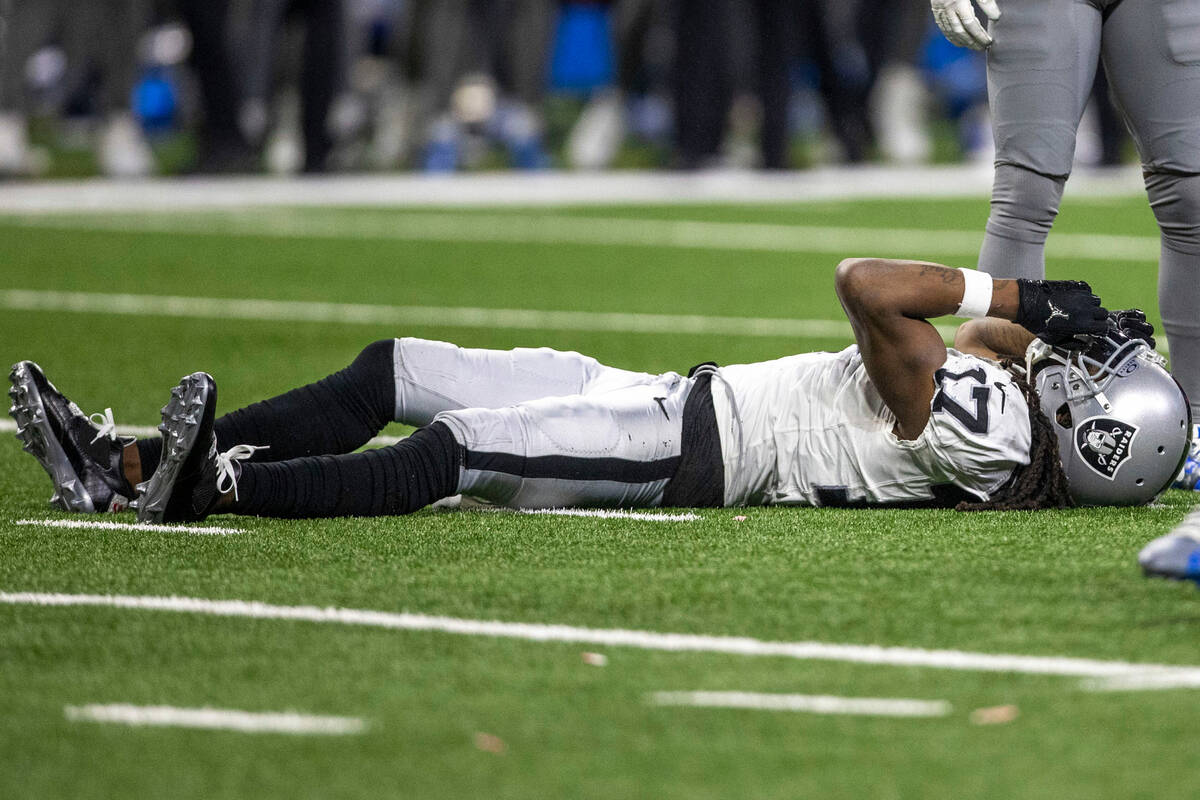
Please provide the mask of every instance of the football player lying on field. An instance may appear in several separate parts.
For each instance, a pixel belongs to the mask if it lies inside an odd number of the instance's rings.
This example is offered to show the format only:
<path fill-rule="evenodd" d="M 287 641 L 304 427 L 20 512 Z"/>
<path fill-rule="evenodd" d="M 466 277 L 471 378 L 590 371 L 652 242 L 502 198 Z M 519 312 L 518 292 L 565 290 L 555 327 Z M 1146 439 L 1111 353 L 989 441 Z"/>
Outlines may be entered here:
<path fill-rule="evenodd" d="M 18 435 L 55 481 L 54 504 L 75 511 L 104 511 L 132 496 L 140 521 L 198 520 L 215 513 L 300 517 L 406 514 L 454 494 L 508 507 L 708 507 L 770 504 L 954 506 L 962 510 L 1019 509 L 1149 502 L 1171 481 L 1188 446 L 1187 401 L 1152 349 L 1149 327 L 1140 313 L 1108 314 L 1085 282 L 995 280 L 982 273 L 911 261 L 849 258 L 837 269 L 836 288 L 858 343 L 840 352 L 793 355 L 767 362 L 651 375 L 608 367 L 580 354 L 547 349 L 481 350 L 410 338 L 379 341 L 366 347 L 350 366 L 320 381 L 216 418 L 215 380 L 202 371 L 183 378 L 162 411 L 162 439 L 119 439 L 108 416 L 100 429 L 59 393 L 32 361 L 15 365 L 11 376 Z M 354 453 L 392 420 L 420 427 L 409 438 L 389 447 Z M 950 314 L 972 318 L 950 350 L 928 319 Z M 997 356 L 1025 354 L 1024 367 Z"/>

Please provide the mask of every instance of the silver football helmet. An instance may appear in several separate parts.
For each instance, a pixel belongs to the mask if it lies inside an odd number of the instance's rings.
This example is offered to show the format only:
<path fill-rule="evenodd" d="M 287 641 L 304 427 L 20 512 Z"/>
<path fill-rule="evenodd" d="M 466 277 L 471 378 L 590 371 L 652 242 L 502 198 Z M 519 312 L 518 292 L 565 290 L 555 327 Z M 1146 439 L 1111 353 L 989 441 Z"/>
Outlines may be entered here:
<path fill-rule="evenodd" d="M 1095 337 L 1082 349 L 1066 349 L 1035 339 L 1026 352 L 1027 377 L 1040 399 L 1040 406 L 1057 434 L 1060 455 L 1073 499 L 1080 505 L 1138 505 L 1153 501 L 1172 482 L 1188 452 L 1191 417 L 1186 395 L 1165 368 L 1166 360 L 1143 341 L 1114 333 Z"/>

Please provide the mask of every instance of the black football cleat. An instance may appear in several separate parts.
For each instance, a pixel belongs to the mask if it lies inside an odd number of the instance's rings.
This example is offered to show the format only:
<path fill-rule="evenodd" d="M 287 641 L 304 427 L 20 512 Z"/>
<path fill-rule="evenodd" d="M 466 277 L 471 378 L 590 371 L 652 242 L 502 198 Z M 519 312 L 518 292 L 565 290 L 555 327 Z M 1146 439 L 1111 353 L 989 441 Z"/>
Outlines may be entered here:
<path fill-rule="evenodd" d="M 132 505 L 136 508 L 139 521 L 154 523 L 202 520 L 210 513 L 220 496 L 217 486 L 218 472 L 218 458 L 214 428 L 217 391 L 214 379 L 207 373 L 197 372 L 183 378 L 171 392 L 171 399 L 162 410 L 162 421 L 158 428 L 162 433 L 163 448 L 160 464 L 149 480 L 138 485 L 138 496 Z"/>
<path fill-rule="evenodd" d="M 9 410 L 17 425 L 17 436 L 26 451 L 35 457 L 51 478 L 55 488 L 49 504 L 52 508 L 84 513 L 122 511 L 128 506 L 130 489 L 121 467 L 122 450 L 135 439 L 117 437 L 110 408 L 101 416 L 103 421 L 99 427 L 49 381 L 36 363 L 23 360 L 12 367 L 10 375 L 12 405 Z"/>

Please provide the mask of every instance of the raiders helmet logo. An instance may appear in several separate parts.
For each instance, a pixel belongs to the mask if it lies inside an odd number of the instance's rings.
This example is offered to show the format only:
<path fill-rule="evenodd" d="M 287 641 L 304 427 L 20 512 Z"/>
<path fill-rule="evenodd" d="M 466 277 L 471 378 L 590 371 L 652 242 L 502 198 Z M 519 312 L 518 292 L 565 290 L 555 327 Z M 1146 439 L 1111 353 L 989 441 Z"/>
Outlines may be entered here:
<path fill-rule="evenodd" d="M 1085 463 L 1100 475 L 1113 481 L 1117 472 L 1130 455 L 1132 442 L 1138 431 L 1138 427 L 1111 418 L 1103 417 L 1094 417 L 1086 420 L 1077 427 L 1075 433 L 1075 442 L 1077 451 Z"/>

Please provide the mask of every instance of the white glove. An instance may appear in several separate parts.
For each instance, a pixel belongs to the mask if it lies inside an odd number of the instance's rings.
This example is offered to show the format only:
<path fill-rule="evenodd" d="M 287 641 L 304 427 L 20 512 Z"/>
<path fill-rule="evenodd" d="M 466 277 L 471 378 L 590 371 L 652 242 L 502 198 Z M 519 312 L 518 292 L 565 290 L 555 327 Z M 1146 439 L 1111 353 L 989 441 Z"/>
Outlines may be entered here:
<path fill-rule="evenodd" d="M 971 0 L 931 0 L 932 11 L 936 23 L 947 39 L 955 45 L 977 50 L 987 49 L 994 41 L 977 19 Z M 975 0 L 978 6 L 990 20 L 994 21 L 1000 17 L 1000 11 L 995 0 Z"/>

